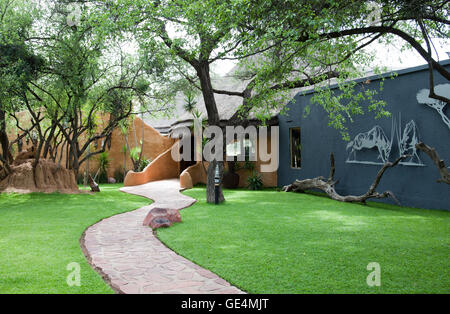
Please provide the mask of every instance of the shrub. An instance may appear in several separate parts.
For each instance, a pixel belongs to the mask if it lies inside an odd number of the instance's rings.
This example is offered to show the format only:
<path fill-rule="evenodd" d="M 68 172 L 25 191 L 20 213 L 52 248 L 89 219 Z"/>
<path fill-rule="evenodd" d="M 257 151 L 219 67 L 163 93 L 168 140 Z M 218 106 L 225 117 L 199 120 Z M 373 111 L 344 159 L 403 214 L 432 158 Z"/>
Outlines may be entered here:
<path fill-rule="evenodd" d="M 84 183 L 84 172 L 80 173 L 78 173 L 77 178 L 77 184 L 79 185 L 83 185 Z"/>
<path fill-rule="evenodd" d="M 251 190 L 261 190 L 263 186 L 262 177 L 258 173 L 254 172 L 248 177 L 247 181 L 248 183 L 248 188 Z"/>
<path fill-rule="evenodd" d="M 99 174 L 97 180 L 98 183 L 108 183 L 108 181 L 107 170 L 110 163 L 109 156 L 107 152 L 103 152 L 98 155 L 99 170 Z"/>
<path fill-rule="evenodd" d="M 141 152 L 141 148 L 139 147 L 135 147 L 131 148 L 131 149 L 129 153 L 130 157 L 133 161 L 137 161 L 139 158 Z"/>
<path fill-rule="evenodd" d="M 116 181 L 116 183 L 122 183 L 124 182 L 125 174 L 123 170 L 124 169 L 116 169 L 114 173 L 114 178 Z"/>
<path fill-rule="evenodd" d="M 100 171 L 97 179 L 97 183 L 107 184 L 108 182 L 108 177 L 106 172 L 101 171 L 101 173 Z"/>
<path fill-rule="evenodd" d="M 137 172 L 141 172 L 151 163 L 152 159 L 148 159 L 144 156 L 143 155 L 139 165 L 138 170 Z"/>

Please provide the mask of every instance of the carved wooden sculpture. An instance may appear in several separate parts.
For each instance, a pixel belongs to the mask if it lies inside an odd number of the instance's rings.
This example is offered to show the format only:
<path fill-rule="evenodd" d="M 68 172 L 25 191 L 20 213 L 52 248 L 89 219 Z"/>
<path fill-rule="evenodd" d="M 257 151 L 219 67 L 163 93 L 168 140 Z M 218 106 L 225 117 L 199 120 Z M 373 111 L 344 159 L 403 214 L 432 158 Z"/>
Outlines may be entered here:
<path fill-rule="evenodd" d="M 89 176 L 89 184 L 92 192 L 100 192 L 100 189 L 98 185 L 94 180 L 90 174 Z"/>

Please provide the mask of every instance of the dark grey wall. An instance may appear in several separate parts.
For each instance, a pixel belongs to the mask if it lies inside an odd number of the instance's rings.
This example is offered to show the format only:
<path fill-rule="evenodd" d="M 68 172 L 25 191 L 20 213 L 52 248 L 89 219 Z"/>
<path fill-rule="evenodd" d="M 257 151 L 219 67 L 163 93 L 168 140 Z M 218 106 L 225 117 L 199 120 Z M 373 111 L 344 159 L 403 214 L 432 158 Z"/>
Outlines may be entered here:
<path fill-rule="evenodd" d="M 334 151 L 336 163 L 336 178 L 340 180 L 336 188 L 338 192 L 345 194 L 364 194 L 373 181 L 381 165 L 353 163 L 345 163 L 349 153 L 346 149 L 348 142 L 344 141 L 337 130 L 328 126 L 328 117 L 325 111 L 319 106 L 311 104 L 311 113 L 304 118 L 303 109 L 310 101 L 312 94 L 303 93 L 296 96 L 292 102 L 288 104 L 289 110 L 287 114 L 279 116 L 280 134 L 280 164 L 278 172 L 278 186 L 291 184 L 295 180 L 329 175 L 329 154 Z M 398 122 L 401 113 L 402 133 L 407 122 L 414 120 L 418 128 L 421 140 L 435 149 L 450 167 L 450 130 L 435 110 L 417 101 L 416 96 L 420 90 L 428 88 L 428 74 L 426 66 L 423 66 L 396 72 L 400 75 L 394 79 L 386 79 L 383 90 L 376 96 L 387 102 L 387 109 Z M 417 152 L 424 166 L 413 166 L 401 165 L 387 170 L 378 188 L 380 192 L 392 190 L 403 206 L 450 210 L 450 185 L 435 182 L 440 177 L 437 169 L 429 157 L 421 152 Z M 392 118 L 375 119 L 374 114 L 366 111 L 365 115 L 356 117 L 354 123 L 348 125 L 351 140 L 359 133 L 368 131 L 376 125 L 382 126 L 387 137 L 391 137 Z M 301 126 L 302 156 L 302 169 L 292 169 L 290 165 L 289 128 Z M 376 150 L 358 153 L 359 160 L 368 161 L 376 161 Z M 390 160 L 395 160 L 399 154 L 397 147 L 397 137 L 395 137 Z M 379 80 L 372 76 L 367 88 L 379 89 Z M 450 83 L 437 73 L 435 77 L 436 85 Z M 446 105 L 446 115 L 450 117 L 450 105 Z M 449 70 L 450 60 L 442 62 Z M 386 201 L 392 203 L 391 199 Z"/>

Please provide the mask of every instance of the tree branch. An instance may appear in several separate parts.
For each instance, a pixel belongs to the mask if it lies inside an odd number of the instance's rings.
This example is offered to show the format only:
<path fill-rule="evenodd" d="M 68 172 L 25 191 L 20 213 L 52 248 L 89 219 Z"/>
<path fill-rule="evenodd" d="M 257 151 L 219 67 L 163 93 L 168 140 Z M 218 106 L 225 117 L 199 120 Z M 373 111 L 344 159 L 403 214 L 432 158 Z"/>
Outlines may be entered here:
<path fill-rule="evenodd" d="M 442 183 L 450 184 L 450 172 L 446 166 L 444 160 L 442 160 L 438 154 L 435 149 L 421 142 L 421 143 L 416 144 L 416 148 L 422 151 L 428 155 L 432 160 L 438 169 L 441 176 L 441 178 L 437 180 L 437 182 Z"/>
<path fill-rule="evenodd" d="M 307 190 L 318 189 L 326 193 L 331 199 L 343 202 L 364 203 L 369 199 L 374 198 L 378 199 L 391 197 L 395 202 L 399 204 L 399 202 L 391 191 L 386 191 L 382 193 L 375 192 L 385 171 L 389 168 L 396 166 L 401 161 L 409 156 L 404 155 L 400 157 L 392 163 L 390 162 L 385 163 L 378 173 L 374 181 L 365 194 L 357 196 L 350 195 L 344 196 L 341 195 L 336 192 L 334 187 L 337 183 L 333 181 L 335 169 L 334 162 L 334 155 L 332 152 L 330 159 L 331 166 L 329 179 L 327 181 L 322 177 L 318 177 L 313 179 L 297 180 L 290 185 L 283 187 L 283 191 L 288 192 L 292 191 L 295 192 L 304 192 Z"/>

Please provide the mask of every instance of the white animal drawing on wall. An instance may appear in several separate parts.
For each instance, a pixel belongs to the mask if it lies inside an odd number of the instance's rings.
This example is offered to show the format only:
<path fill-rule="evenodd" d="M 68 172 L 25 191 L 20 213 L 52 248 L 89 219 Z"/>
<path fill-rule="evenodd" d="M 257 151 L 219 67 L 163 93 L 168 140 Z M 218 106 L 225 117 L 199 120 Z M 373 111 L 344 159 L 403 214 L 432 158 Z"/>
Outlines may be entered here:
<path fill-rule="evenodd" d="M 443 121 L 447 126 L 450 131 L 450 119 L 446 115 L 444 110 L 447 104 L 446 102 L 439 100 L 433 99 L 429 97 L 429 89 L 423 89 L 418 92 L 416 96 L 417 100 L 420 104 L 424 104 L 428 106 L 437 111 Z M 447 98 L 450 98 L 450 84 L 438 84 L 434 89 L 436 94 L 441 95 Z"/>
<path fill-rule="evenodd" d="M 380 126 L 377 125 L 367 132 L 361 133 L 355 136 L 354 140 L 350 141 L 347 146 L 347 150 L 351 150 L 347 158 L 347 162 L 361 162 L 357 160 L 356 152 L 366 149 L 371 149 L 376 148 L 379 154 L 377 158 L 381 160 L 382 163 L 389 161 L 393 140 L 393 136 L 391 136 L 391 140 L 387 137 L 384 131 Z"/>
<path fill-rule="evenodd" d="M 402 134 L 401 131 L 401 120 L 400 118 L 399 127 L 397 131 L 398 144 L 399 156 L 406 155 L 411 156 L 408 161 L 401 162 L 402 164 L 407 165 L 423 165 L 423 164 L 418 155 L 417 151 L 416 146 L 420 141 L 419 132 L 416 124 L 414 120 L 409 121 L 406 125 Z"/>
<path fill-rule="evenodd" d="M 348 143 L 347 148 L 350 151 L 346 162 L 349 163 L 372 164 L 383 164 L 389 161 L 391 156 L 394 137 L 397 137 L 398 156 L 406 155 L 410 156 L 408 160 L 401 162 L 401 164 L 411 166 L 425 166 L 420 159 L 416 146 L 420 141 L 419 130 L 414 120 L 410 120 L 405 126 L 402 131 L 401 113 L 399 115 L 398 129 L 396 126 L 397 122 L 395 118 L 392 119 L 391 135 L 391 139 L 388 139 L 383 129 L 377 125 L 367 132 L 361 133 L 355 136 L 354 140 Z M 377 162 L 365 160 L 359 160 L 357 157 L 357 152 L 368 150 L 375 148 L 378 150 L 378 158 L 381 162 Z"/>

